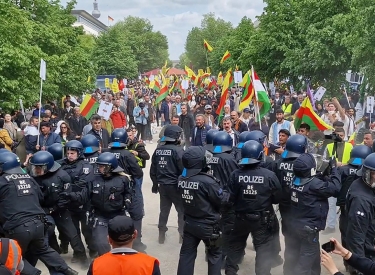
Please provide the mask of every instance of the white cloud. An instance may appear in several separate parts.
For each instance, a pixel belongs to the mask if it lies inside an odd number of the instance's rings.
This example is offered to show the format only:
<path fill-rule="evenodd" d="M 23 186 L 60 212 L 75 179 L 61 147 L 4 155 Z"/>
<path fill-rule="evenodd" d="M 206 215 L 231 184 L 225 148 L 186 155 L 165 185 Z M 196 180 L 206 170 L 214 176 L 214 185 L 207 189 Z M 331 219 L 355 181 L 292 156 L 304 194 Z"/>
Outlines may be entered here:
<path fill-rule="evenodd" d="M 130 15 L 149 19 L 153 25 L 155 31 L 160 31 L 168 37 L 170 59 L 178 59 L 179 55 L 184 52 L 184 46 L 188 32 L 193 27 L 200 26 L 203 15 L 210 12 L 214 12 L 216 16 L 231 22 L 235 27 L 245 15 L 255 21 L 256 17 L 262 13 L 264 5 L 263 0 L 241 1 L 235 2 L 231 0 L 208 0 L 204 1 L 200 0 L 129 0 L 125 1 L 113 0 L 97 0 L 101 14 L 100 20 L 107 25 L 107 17 L 110 16 L 117 22 Z M 77 4 L 76 9 L 83 9 L 90 13 L 93 9 L 93 4 L 94 0 L 77 0 Z M 62 4 L 66 4 L 67 0 L 62 0 Z"/>

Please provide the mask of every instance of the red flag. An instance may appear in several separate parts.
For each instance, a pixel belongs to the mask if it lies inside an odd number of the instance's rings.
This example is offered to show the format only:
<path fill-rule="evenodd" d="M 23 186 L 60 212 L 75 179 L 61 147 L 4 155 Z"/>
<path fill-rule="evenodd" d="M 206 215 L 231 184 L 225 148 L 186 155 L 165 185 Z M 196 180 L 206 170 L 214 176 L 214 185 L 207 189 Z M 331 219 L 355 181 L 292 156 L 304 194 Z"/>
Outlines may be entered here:
<path fill-rule="evenodd" d="M 118 87 L 121 92 L 125 87 L 123 80 L 124 79 L 120 79 L 119 84 L 118 82 Z"/>

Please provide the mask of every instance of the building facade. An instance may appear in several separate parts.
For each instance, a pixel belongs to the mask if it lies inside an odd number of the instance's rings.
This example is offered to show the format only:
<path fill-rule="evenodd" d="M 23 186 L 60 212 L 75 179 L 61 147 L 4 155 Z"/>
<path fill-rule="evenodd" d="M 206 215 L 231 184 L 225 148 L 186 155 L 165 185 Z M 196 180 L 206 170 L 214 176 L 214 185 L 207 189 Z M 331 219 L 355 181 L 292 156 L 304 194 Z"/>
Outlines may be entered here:
<path fill-rule="evenodd" d="M 85 32 L 85 33 L 90 34 L 95 36 L 99 36 L 100 34 L 101 33 L 107 31 L 108 27 L 103 23 L 84 10 L 72 10 L 71 14 L 76 18 L 76 22 L 72 25 L 77 27 L 82 26 Z"/>

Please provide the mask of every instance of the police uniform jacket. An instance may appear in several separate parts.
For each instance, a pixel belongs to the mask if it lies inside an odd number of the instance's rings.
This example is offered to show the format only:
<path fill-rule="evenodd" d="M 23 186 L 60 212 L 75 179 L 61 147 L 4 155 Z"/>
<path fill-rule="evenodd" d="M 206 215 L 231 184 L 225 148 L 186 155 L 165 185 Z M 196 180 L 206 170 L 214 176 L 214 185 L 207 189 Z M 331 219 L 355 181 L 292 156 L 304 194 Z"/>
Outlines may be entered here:
<path fill-rule="evenodd" d="M 356 175 L 357 171 L 360 167 L 353 165 L 349 164 L 344 166 L 338 167 L 338 170 L 341 176 L 341 188 L 339 194 L 337 198 L 337 206 L 345 206 L 346 202 L 346 197 L 349 189 L 353 181 L 359 177 Z"/>
<path fill-rule="evenodd" d="M 273 210 L 272 205 L 279 203 L 281 196 L 281 186 L 275 174 L 267 169 L 260 167 L 260 165 L 247 165 L 236 170 L 231 173 L 228 187 L 234 207 L 236 213 L 247 214 L 258 214 L 264 211 Z"/>
<path fill-rule="evenodd" d="M 46 214 L 50 214 L 52 212 L 65 209 L 68 205 L 69 201 L 59 195 L 63 192 L 67 192 L 70 193 L 72 189 L 71 186 L 71 179 L 68 173 L 61 168 L 54 172 L 49 172 L 42 176 L 33 178 L 39 185 L 42 192 L 43 192 L 44 200 L 41 205 L 44 210 Z"/>
<path fill-rule="evenodd" d="M 228 184 L 231 172 L 239 168 L 239 167 L 235 159 L 235 158 L 231 152 L 226 152 L 222 153 L 214 153 L 212 158 L 209 159 L 207 164 L 210 169 L 209 174 L 210 174 L 219 180 L 222 186 L 226 186 Z"/>
<path fill-rule="evenodd" d="M 348 222 L 346 236 L 346 241 L 347 249 L 361 257 L 368 257 L 370 256 L 375 257 L 374 239 L 375 237 L 375 190 L 371 188 L 360 178 L 359 178 L 353 182 L 348 192 L 347 196 L 346 207 L 348 218 Z"/>
<path fill-rule="evenodd" d="M 212 224 L 216 224 L 220 219 L 220 215 L 219 211 L 223 197 L 223 191 L 218 180 L 211 176 L 205 173 L 200 173 L 188 178 L 181 176 L 178 179 L 178 186 L 184 206 L 184 211 L 185 219 L 201 223 Z"/>
<path fill-rule="evenodd" d="M 288 210 L 290 206 L 291 199 L 290 194 L 290 187 L 292 183 L 294 175 L 293 168 L 293 162 L 294 162 L 296 158 L 294 157 L 292 158 L 282 158 L 275 162 L 274 163 L 272 169 L 275 173 L 277 177 L 278 178 L 282 188 L 282 198 L 279 204 L 280 209 L 284 210 Z"/>
<path fill-rule="evenodd" d="M 114 174 L 110 177 L 105 177 L 101 175 L 96 175 L 91 185 L 90 191 L 91 205 L 92 209 L 94 210 L 95 214 L 109 219 L 114 218 L 115 216 L 124 214 L 126 203 L 125 203 L 127 199 L 130 202 L 132 194 L 132 189 L 130 180 L 125 176 Z"/>
<path fill-rule="evenodd" d="M 96 162 L 99 155 L 99 153 L 97 152 L 93 152 L 95 153 L 85 154 L 84 155 L 84 160 L 92 165 L 94 165 Z"/>
<path fill-rule="evenodd" d="M 41 216 L 45 214 L 40 204 L 43 200 L 43 195 L 37 183 L 27 174 L 4 174 L 0 176 L 0 223 L 3 229 L 7 231 L 36 218 L 36 216 Z"/>
<path fill-rule="evenodd" d="M 297 185 L 293 182 L 291 186 L 291 205 L 290 212 L 291 216 L 290 218 L 291 226 L 297 230 L 302 230 L 306 226 L 318 230 L 324 230 L 326 225 L 326 220 L 329 208 L 328 203 L 328 197 L 337 197 L 340 187 L 340 178 L 336 168 L 334 168 L 330 177 L 325 180 L 322 180 L 317 177 L 312 177 L 310 181 L 304 185 Z"/>
<path fill-rule="evenodd" d="M 72 192 L 76 194 L 77 198 L 76 200 L 70 202 L 68 207 L 71 212 L 78 212 L 88 208 L 83 206 L 88 202 L 86 194 L 89 186 L 93 178 L 94 173 L 93 172 L 93 168 L 91 164 L 86 161 L 82 158 L 72 163 L 68 163 L 66 159 L 64 161 L 62 165 L 62 169 L 66 171 L 70 176 L 71 180 Z"/>
<path fill-rule="evenodd" d="M 178 177 L 182 174 L 183 169 L 182 160 L 183 150 L 181 147 L 174 144 L 170 144 L 166 143 L 165 145 L 161 145 L 160 147 L 156 149 L 153 155 L 150 170 L 150 176 L 153 184 L 170 185 L 177 185 L 178 181 Z"/>
<path fill-rule="evenodd" d="M 134 155 L 130 152 L 124 148 L 112 148 L 108 149 L 105 149 L 104 152 L 109 152 L 113 153 L 116 157 L 118 161 L 119 166 L 124 169 L 124 172 L 129 175 L 130 175 L 134 178 L 142 178 L 143 176 L 143 172 L 139 165 L 138 164 L 136 159 Z"/>

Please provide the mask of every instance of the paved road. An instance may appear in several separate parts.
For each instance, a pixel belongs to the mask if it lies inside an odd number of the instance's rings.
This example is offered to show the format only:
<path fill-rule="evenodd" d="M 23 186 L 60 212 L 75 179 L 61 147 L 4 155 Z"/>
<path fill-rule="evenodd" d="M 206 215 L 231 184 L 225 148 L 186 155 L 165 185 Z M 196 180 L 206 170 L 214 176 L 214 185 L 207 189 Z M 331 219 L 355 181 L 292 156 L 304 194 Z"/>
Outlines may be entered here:
<path fill-rule="evenodd" d="M 169 228 L 165 244 L 161 245 L 157 242 L 158 234 L 158 230 L 157 226 L 159 211 L 159 195 L 152 194 L 151 189 L 152 185 L 149 174 L 150 161 L 144 171 L 143 193 L 145 202 L 145 215 L 143 225 L 143 242 L 148 246 L 147 253 L 158 258 L 160 262 L 162 275 L 175 275 L 177 270 L 179 255 L 180 245 L 178 242 L 179 239 L 177 229 L 177 217 L 175 209 L 173 207 L 172 209 L 168 224 Z M 246 247 L 246 255 L 244 261 L 240 266 L 239 275 L 245 275 L 254 274 L 254 268 L 255 252 L 251 250 L 252 246 Z M 199 275 L 207 274 L 207 265 L 204 259 L 204 244 L 199 246 L 194 274 Z M 78 265 L 70 264 L 72 254 L 71 248 L 68 255 L 62 255 L 65 261 L 82 274 L 86 274 L 86 270 L 81 270 Z M 333 255 L 340 270 L 345 271 L 339 256 Z M 146 149 L 151 155 L 156 147 L 156 143 L 152 144 L 147 144 Z M 278 267 L 271 271 L 273 275 L 283 275 L 282 268 Z M 42 274 L 48 274 L 47 270 L 43 264 L 40 261 L 37 266 L 43 271 Z M 321 235 L 321 243 L 328 241 L 330 236 Z M 339 233 L 337 233 L 332 236 L 339 238 Z M 322 274 L 328 275 L 324 268 Z M 153 141 L 157 140 L 156 134 Z M 282 240 L 282 246 L 284 246 L 283 239 Z M 223 270 L 221 274 L 225 274 Z M 284 274 L 287 275 L 294 275 L 292 274 Z"/>

